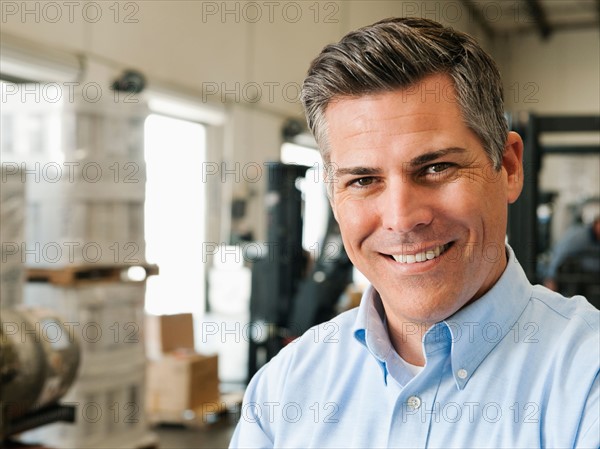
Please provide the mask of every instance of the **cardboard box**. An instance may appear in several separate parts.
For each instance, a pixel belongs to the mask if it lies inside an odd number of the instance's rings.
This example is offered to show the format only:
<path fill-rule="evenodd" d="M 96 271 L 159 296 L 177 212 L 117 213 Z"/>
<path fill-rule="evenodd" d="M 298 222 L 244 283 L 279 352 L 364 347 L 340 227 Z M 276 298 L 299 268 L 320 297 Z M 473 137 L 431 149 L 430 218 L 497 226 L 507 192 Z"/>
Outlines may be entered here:
<path fill-rule="evenodd" d="M 191 312 L 186 314 L 166 315 L 147 315 L 145 324 L 146 344 L 146 350 L 148 358 L 152 360 L 159 360 L 164 354 L 179 350 L 194 350 L 194 341 L 193 318 Z"/>
<path fill-rule="evenodd" d="M 148 382 L 147 401 L 149 412 L 180 412 L 197 409 L 208 403 L 218 403 L 220 399 L 218 371 L 218 355 L 206 356 L 193 353 L 175 353 L 165 355 L 162 359 L 148 362 Z"/>

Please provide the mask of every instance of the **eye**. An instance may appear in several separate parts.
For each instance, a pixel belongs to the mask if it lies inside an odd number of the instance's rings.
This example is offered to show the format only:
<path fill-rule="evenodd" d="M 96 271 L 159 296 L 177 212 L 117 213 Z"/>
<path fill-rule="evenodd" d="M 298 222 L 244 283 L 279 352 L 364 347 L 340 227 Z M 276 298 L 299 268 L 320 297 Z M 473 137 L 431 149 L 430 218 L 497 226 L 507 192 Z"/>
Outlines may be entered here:
<path fill-rule="evenodd" d="M 365 177 L 361 178 L 355 179 L 349 182 L 349 185 L 353 186 L 362 187 L 366 187 L 374 183 L 375 182 L 375 178 L 371 177 Z"/>
<path fill-rule="evenodd" d="M 439 163 L 438 163 L 430 165 L 426 167 L 425 166 L 424 173 L 427 174 L 433 174 L 433 175 L 442 173 L 443 172 L 450 168 L 454 164 L 443 162 Z"/>

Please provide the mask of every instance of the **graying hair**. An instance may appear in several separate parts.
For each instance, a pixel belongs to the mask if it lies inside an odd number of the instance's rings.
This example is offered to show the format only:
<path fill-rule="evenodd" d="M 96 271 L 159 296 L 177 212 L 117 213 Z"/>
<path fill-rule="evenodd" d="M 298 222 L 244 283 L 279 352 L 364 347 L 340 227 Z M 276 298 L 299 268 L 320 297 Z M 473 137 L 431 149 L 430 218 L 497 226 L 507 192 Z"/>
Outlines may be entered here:
<path fill-rule="evenodd" d="M 339 43 L 327 45 L 312 62 L 303 85 L 301 96 L 309 127 L 316 140 L 325 163 L 330 162 L 325 113 L 327 107 L 334 98 L 355 97 L 408 88 L 416 84 L 428 75 L 447 74 L 452 80 L 464 122 L 478 137 L 496 170 L 500 170 L 508 128 L 504 114 L 502 84 L 498 68 L 492 59 L 471 36 L 427 19 L 413 18 L 389 18 L 349 33 Z"/>

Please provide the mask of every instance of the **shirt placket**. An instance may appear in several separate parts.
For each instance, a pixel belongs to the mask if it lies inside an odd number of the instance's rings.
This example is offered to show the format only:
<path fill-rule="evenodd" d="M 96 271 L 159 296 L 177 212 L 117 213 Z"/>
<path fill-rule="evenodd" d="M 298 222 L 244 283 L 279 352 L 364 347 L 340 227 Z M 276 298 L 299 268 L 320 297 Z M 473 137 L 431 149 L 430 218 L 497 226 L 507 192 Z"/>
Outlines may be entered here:
<path fill-rule="evenodd" d="M 427 357 L 427 365 L 423 371 L 404 386 L 398 396 L 390 429 L 388 447 L 401 448 L 419 447 L 424 448 L 428 447 L 430 434 L 432 425 L 440 424 L 441 419 L 440 404 L 436 401 L 443 376 L 450 374 L 450 341 L 436 341 L 425 345 Z"/>

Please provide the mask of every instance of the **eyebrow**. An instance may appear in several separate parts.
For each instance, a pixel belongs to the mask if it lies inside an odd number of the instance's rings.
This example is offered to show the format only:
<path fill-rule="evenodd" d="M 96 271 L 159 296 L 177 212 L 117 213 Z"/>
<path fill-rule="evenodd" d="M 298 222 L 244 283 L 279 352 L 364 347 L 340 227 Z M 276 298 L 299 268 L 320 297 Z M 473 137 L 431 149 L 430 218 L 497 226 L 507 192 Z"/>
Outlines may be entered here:
<path fill-rule="evenodd" d="M 410 168 L 415 168 L 436 160 L 450 154 L 458 154 L 467 152 L 465 148 L 457 147 L 450 147 L 422 154 L 410 160 L 407 164 Z M 380 174 L 382 170 L 376 167 L 366 167 L 358 166 L 356 167 L 338 168 L 335 174 L 341 176 L 345 175 L 366 176 Z"/>
<path fill-rule="evenodd" d="M 360 167 L 337 168 L 335 173 L 340 176 L 347 175 L 362 175 L 360 176 L 377 175 L 382 171 L 378 168 Z"/>
<path fill-rule="evenodd" d="M 450 147 L 426 153 L 418 156 L 409 161 L 408 165 L 413 168 L 418 167 L 433 161 L 450 154 L 458 154 L 467 152 L 465 148 L 457 147 Z"/>

